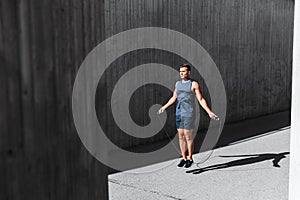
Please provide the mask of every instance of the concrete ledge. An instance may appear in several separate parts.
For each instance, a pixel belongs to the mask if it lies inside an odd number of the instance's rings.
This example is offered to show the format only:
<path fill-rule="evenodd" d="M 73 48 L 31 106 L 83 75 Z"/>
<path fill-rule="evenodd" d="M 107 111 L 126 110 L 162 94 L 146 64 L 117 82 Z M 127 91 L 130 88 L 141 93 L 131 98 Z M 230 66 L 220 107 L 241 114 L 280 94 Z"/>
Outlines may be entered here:
<path fill-rule="evenodd" d="M 289 151 L 290 128 L 286 128 L 278 131 L 273 131 L 270 133 L 264 133 L 262 137 L 256 137 L 223 147 L 218 148 L 213 151 L 195 154 L 194 159 L 195 163 L 191 168 L 187 169 L 175 167 L 179 159 L 173 159 L 152 165 L 115 174 L 109 175 L 109 200 L 130 199 L 143 199 L 147 200 L 162 199 L 193 199 L 191 200 L 206 199 L 239 200 L 241 199 L 250 200 L 254 199 L 261 200 L 281 200 L 288 199 Z M 243 130 L 240 131 L 235 134 L 240 134 Z M 202 162 L 205 157 L 209 158 Z"/>

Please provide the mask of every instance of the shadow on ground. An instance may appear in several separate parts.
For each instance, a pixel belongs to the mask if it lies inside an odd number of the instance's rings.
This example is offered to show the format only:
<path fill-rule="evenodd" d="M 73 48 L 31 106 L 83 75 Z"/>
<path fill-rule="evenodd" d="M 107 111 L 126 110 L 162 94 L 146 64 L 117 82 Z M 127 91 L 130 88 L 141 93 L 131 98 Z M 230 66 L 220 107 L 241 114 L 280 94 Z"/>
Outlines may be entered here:
<path fill-rule="evenodd" d="M 283 152 L 281 153 L 268 153 L 260 154 L 242 155 L 222 156 L 218 156 L 224 158 L 244 157 L 248 157 L 246 158 L 245 158 L 228 162 L 214 165 L 209 166 L 202 168 L 186 171 L 186 173 L 199 174 L 208 171 L 214 170 L 227 168 L 239 166 L 247 165 L 264 161 L 268 160 L 272 160 L 273 166 L 274 167 L 280 167 L 279 162 L 289 154 L 289 152 Z"/>

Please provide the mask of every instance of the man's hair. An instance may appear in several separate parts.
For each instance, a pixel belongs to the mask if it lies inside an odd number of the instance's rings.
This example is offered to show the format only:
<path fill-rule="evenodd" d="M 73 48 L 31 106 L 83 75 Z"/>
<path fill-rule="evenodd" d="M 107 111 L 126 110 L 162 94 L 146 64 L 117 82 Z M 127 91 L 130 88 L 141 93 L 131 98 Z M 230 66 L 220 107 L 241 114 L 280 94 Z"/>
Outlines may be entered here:
<path fill-rule="evenodd" d="M 183 64 L 179 66 L 179 68 L 186 67 L 188 71 L 191 71 L 191 66 L 188 64 Z"/>

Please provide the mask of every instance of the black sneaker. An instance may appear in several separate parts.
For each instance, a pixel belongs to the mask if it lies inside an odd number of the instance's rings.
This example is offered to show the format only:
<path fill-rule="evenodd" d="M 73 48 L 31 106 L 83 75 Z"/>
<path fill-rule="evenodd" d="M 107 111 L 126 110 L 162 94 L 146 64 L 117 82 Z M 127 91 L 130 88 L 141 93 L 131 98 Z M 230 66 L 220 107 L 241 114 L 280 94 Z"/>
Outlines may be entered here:
<path fill-rule="evenodd" d="M 186 160 L 185 165 L 184 167 L 187 168 L 191 167 L 192 163 L 193 165 L 193 160 Z"/>
<path fill-rule="evenodd" d="M 186 160 L 182 159 L 181 160 L 177 166 L 178 167 L 182 167 L 186 164 Z"/>

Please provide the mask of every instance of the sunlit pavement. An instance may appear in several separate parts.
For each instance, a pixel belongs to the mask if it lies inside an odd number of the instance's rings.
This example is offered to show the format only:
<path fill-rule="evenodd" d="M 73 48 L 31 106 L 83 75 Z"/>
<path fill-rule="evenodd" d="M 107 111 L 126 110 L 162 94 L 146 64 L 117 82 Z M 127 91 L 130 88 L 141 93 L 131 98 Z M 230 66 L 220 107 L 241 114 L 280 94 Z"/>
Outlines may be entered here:
<path fill-rule="evenodd" d="M 289 142 L 290 128 L 285 128 L 278 131 L 269 132 L 262 135 L 232 144 L 228 146 L 216 149 L 213 151 L 196 154 L 194 156 L 195 163 L 190 169 L 177 168 L 178 159 L 124 172 L 109 175 L 109 196 L 110 200 L 131 199 L 145 200 L 160 199 L 188 199 L 237 200 L 283 200 L 288 199 L 289 152 Z"/>

